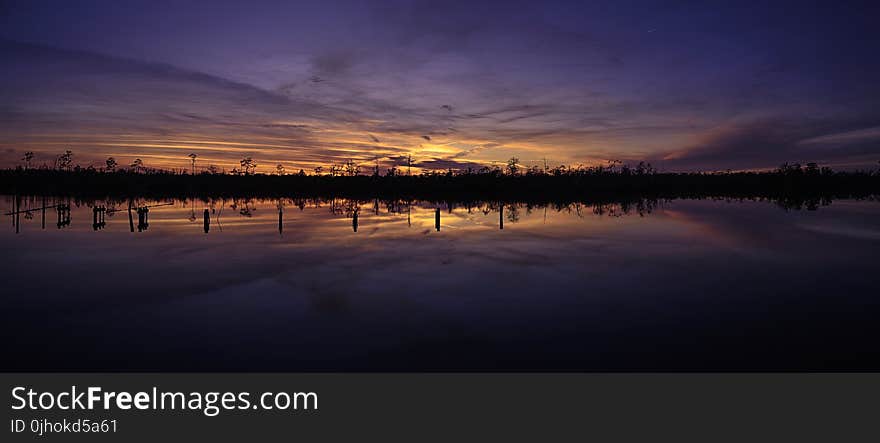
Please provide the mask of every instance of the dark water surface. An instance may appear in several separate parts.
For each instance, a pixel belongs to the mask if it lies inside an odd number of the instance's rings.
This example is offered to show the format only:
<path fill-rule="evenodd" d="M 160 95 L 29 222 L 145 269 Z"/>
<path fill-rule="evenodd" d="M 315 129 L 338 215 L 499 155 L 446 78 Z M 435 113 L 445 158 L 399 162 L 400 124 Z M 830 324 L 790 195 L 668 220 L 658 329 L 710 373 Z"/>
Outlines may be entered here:
<path fill-rule="evenodd" d="M 880 370 L 880 202 L 839 200 L 816 210 L 787 211 L 772 203 L 678 200 L 650 207 L 496 204 L 454 205 L 417 202 L 250 200 L 134 201 L 130 219 L 128 202 L 45 200 L 45 230 L 41 197 L 0 199 L 3 214 L 20 209 L 18 217 L 7 215 L 0 237 L 4 258 L 2 277 L 3 370 L 209 371 L 484 370 L 639 370 Z M 138 206 L 150 208 L 139 224 Z M 92 206 L 103 206 L 103 224 Z"/>

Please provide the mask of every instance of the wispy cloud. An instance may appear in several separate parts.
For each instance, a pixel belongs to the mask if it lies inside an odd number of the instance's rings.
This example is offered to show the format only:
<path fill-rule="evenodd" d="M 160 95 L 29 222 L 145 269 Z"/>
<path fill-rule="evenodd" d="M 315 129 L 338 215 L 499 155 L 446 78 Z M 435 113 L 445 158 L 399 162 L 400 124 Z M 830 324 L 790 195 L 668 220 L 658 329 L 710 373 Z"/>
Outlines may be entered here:
<path fill-rule="evenodd" d="M 232 165 L 241 154 L 287 163 L 289 169 L 315 164 L 411 154 L 430 165 L 456 161 L 487 165 L 513 156 L 573 164 L 622 159 L 658 161 L 672 168 L 774 167 L 778 162 L 814 159 L 842 163 L 865 162 L 877 152 L 872 130 L 880 126 L 880 63 L 871 51 L 874 24 L 861 9 L 845 3 L 828 15 L 820 3 L 781 8 L 762 2 L 578 2 L 574 1 L 516 2 L 416 1 L 256 3 L 242 9 L 239 2 L 216 1 L 209 9 L 192 1 L 161 9 L 137 0 L 120 0 L 120 8 L 107 8 L 99 2 L 80 1 L 61 21 L 56 10 L 31 2 L 12 5 L 0 21 L 0 37 L 42 43 L 29 45 L 0 39 L 0 163 L 16 163 L 20 150 L 29 149 L 48 160 L 65 143 L 76 148 L 78 160 L 100 161 L 106 154 L 143 155 L 161 152 L 163 166 L 174 166 L 172 151 L 198 150 L 203 161 Z M 154 33 L 154 23 L 163 23 L 163 33 Z"/>

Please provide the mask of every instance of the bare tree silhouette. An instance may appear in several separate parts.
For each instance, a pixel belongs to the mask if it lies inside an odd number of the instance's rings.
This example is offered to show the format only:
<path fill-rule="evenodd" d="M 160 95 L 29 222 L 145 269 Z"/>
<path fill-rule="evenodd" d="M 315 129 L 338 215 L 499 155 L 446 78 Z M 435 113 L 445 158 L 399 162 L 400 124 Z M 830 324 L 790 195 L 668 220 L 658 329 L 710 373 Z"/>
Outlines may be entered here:
<path fill-rule="evenodd" d="M 58 168 L 65 170 L 70 170 L 72 165 L 73 153 L 71 150 L 66 150 L 63 154 L 58 157 Z"/>
<path fill-rule="evenodd" d="M 198 155 L 194 153 L 190 153 L 188 156 L 191 160 L 192 169 L 191 170 L 192 175 L 195 175 L 195 165 L 196 159 L 198 156 Z"/>
<path fill-rule="evenodd" d="M 360 171 L 360 167 L 353 160 L 349 159 L 344 166 L 345 174 L 349 176 L 357 176 Z"/>
<path fill-rule="evenodd" d="M 248 156 L 241 160 L 240 163 L 241 166 L 245 175 L 249 175 L 252 173 L 254 173 L 257 166 L 256 162 L 251 158 L 253 157 Z"/>
<path fill-rule="evenodd" d="M 30 163 L 34 157 L 34 153 L 32 151 L 28 151 L 27 153 L 26 151 L 22 159 L 24 162 L 25 160 L 25 169 L 29 169 L 30 167 Z"/>
<path fill-rule="evenodd" d="M 518 165 L 520 161 L 517 157 L 512 157 L 507 161 L 507 165 L 506 167 L 509 175 L 515 175 L 517 174 L 519 170 L 519 166 Z"/>

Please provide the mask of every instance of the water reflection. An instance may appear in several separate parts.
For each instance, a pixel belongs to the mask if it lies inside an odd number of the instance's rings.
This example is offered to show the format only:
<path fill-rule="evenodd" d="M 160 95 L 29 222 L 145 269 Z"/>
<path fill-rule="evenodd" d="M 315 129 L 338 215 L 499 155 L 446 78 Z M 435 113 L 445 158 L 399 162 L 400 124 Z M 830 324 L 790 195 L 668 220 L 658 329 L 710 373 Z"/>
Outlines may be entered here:
<path fill-rule="evenodd" d="M 277 231 L 281 236 L 284 232 L 285 207 L 297 208 L 301 213 L 309 212 L 310 223 L 325 219 L 345 218 L 351 219 L 352 232 L 357 232 L 364 212 L 369 220 L 385 224 L 405 217 L 407 227 L 413 227 L 414 209 L 418 226 L 430 218 L 435 231 L 441 232 L 441 207 L 454 221 L 463 217 L 483 225 L 489 223 L 489 214 L 497 214 L 494 222 L 499 230 L 504 230 L 505 224 L 518 224 L 523 211 L 531 221 L 537 211 L 541 214 L 541 221 L 546 224 L 548 216 L 566 218 L 573 215 L 582 220 L 585 216 L 620 217 L 631 215 L 646 216 L 660 206 L 673 200 L 640 199 L 616 202 L 590 203 L 527 203 L 488 201 L 476 202 L 437 202 L 406 200 L 359 200 L 340 198 L 294 198 L 272 199 L 247 198 L 175 199 L 159 200 L 139 199 L 117 200 L 84 200 L 65 198 L 6 196 L 4 215 L 11 217 L 16 234 L 22 231 L 22 214 L 26 222 L 32 221 L 34 212 L 41 212 L 40 229 L 45 229 L 46 210 L 53 209 L 57 212 L 57 228 L 65 228 L 71 225 L 74 212 L 92 212 L 91 217 L 78 214 L 77 218 L 83 220 L 91 219 L 93 231 L 104 230 L 112 216 L 127 204 L 129 232 L 143 232 L 149 230 L 156 208 L 161 208 L 160 221 L 176 220 L 166 226 L 170 229 L 185 229 L 186 224 L 176 223 L 180 218 L 192 225 L 198 224 L 197 211 L 202 210 L 202 231 L 210 234 L 212 223 L 216 224 L 217 232 L 223 232 L 220 218 L 225 207 L 237 215 L 236 227 L 248 225 L 259 226 L 265 224 L 266 218 L 273 215 L 259 208 L 274 207 L 277 212 Z M 814 210 L 831 204 L 830 200 L 774 201 L 785 210 Z M 764 200 L 713 199 L 709 201 L 735 202 Z M 486 217 L 473 217 L 480 214 Z"/>
<path fill-rule="evenodd" d="M 876 279 L 880 266 L 875 257 L 880 243 L 880 206 L 875 201 L 789 202 L 698 200 L 555 203 L 259 198 L 84 200 L 53 197 L 3 196 L 0 204 L 14 226 L 0 231 L 6 258 L 1 323 L 8 340 L 3 343 L 6 370 L 729 370 L 879 369 Z M 51 222 L 55 210 L 58 229 L 46 228 Z"/>

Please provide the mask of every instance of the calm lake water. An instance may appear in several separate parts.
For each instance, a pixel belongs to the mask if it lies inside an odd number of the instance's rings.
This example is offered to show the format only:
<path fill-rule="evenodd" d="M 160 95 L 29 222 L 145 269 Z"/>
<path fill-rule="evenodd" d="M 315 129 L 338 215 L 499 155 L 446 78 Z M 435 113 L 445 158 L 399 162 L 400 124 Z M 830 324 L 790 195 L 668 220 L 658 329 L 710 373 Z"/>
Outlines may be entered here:
<path fill-rule="evenodd" d="M 43 197 L 22 200 L 0 197 L 3 215 L 19 208 L 19 218 L 5 215 L 0 240 L 4 254 L 2 301 L 3 370 L 211 371 L 480 370 L 520 371 L 673 370 L 880 370 L 880 202 L 837 200 L 816 210 L 787 211 L 772 203 L 678 200 L 646 208 L 584 205 L 552 206 L 484 203 L 471 206 L 421 202 L 229 200 L 136 200 L 130 213 L 127 202 L 47 200 L 43 230 Z M 137 207 L 149 207 L 140 221 Z M 96 215 L 93 205 L 106 208 Z"/>

